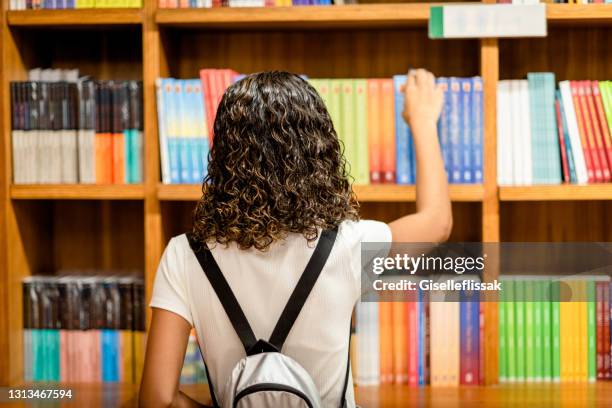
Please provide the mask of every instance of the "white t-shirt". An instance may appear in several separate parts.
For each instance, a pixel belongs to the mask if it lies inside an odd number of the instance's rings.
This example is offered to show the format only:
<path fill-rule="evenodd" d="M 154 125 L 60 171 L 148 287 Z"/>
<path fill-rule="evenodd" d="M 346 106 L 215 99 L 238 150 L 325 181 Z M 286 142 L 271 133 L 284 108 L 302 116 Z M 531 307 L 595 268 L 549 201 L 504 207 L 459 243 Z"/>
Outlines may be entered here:
<path fill-rule="evenodd" d="M 351 313 L 360 295 L 361 242 L 391 242 L 391 231 L 385 222 L 363 221 L 346 221 L 341 224 L 332 250 L 324 268 L 286 340 L 282 351 L 302 365 L 311 376 L 320 393 L 324 407 L 335 408 L 339 406 L 346 370 Z M 236 363 L 245 356 L 245 351 L 221 304 L 192 251 L 184 234 L 171 239 L 162 257 L 155 280 L 150 306 L 168 310 L 181 316 L 194 326 L 217 396 Z M 309 245 L 301 234 L 290 234 L 284 241 L 273 243 L 265 253 L 255 249 L 241 250 L 233 243 L 228 246 L 215 244 L 211 251 L 245 314 L 257 338 L 268 340 L 286 303 L 314 250 L 316 243 Z M 355 407 L 351 376 L 346 392 L 348 407 Z"/>

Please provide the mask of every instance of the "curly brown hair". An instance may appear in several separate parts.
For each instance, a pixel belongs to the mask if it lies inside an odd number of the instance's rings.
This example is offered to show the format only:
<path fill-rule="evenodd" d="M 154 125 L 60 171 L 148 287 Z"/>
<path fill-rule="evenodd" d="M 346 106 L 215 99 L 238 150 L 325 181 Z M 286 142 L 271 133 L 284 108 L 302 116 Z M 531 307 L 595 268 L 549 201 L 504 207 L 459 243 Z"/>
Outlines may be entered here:
<path fill-rule="evenodd" d="M 318 230 L 337 227 L 342 220 L 358 220 L 358 205 L 350 185 L 346 161 L 330 116 L 322 100 L 315 89 L 299 76 L 286 72 L 272 71 L 249 75 L 229 87 L 220 102 L 214 124 L 214 143 L 210 153 L 208 172 L 202 186 L 203 195 L 194 212 L 192 235 L 196 242 L 228 244 L 235 241 L 240 249 L 266 250 L 273 242 L 284 239 L 288 233 L 300 233 L 311 243 L 318 238 Z"/>

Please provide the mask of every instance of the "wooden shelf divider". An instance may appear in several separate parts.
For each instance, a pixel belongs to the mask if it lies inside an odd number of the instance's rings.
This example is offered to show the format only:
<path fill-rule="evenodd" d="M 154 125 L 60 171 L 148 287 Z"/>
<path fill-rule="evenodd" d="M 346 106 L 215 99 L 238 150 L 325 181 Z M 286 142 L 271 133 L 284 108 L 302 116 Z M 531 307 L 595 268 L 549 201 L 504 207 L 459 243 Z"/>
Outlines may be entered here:
<path fill-rule="evenodd" d="M 27 27 L 36 26 L 40 27 L 59 26 L 107 26 L 130 25 L 137 25 L 142 23 L 142 10 L 138 8 L 111 8 L 107 9 L 82 9 L 60 10 L 31 10 L 7 11 L 7 22 L 9 26 L 16 27 Z"/>
<path fill-rule="evenodd" d="M 601 200 L 612 200 L 612 184 L 592 184 L 586 185 L 562 184 L 560 185 L 544 185 L 522 186 L 503 186 L 499 188 L 499 197 L 500 201 L 578 201 Z"/>
<path fill-rule="evenodd" d="M 554 24 L 570 23 L 575 24 L 590 24 L 599 23 L 612 24 L 612 4 L 547 4 L 547 19 L 549 23 Z"/>
<path fill-rule="evenodd" d="M 10 189 L 10 195 L 12 199 L 54 199 L 77 200 L 142 200 L 144 197 L 144 189 L 143 185 L 111 185 L 64 184 L 50 185 L 39 184 L 35 185 L 12 185 Z"/>

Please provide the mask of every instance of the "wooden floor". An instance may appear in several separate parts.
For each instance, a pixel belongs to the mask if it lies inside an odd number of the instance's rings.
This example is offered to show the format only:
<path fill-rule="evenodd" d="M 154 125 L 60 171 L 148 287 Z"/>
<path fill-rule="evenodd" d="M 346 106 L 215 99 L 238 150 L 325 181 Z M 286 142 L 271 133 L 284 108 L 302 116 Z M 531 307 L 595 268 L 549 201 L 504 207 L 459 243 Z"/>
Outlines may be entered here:
<path fill-rule="evenodd" d="M 411 388 L 403 386 L 356 387 L 356 396 L 358 404 L 363 408 L 436 407 L 462 408 L 466 407 L 535 408 L 560 407 L 564 408 L 585 407 L 591 408 L 612 407 L 612 382 L 599 382 L 591 384 L 538 384 L 524 385 L 518 384 L 481 387 L 464 387 L 442 388 L 434 387 Z M 0 403 L 0 407 L 48 407 L 85 407 L 89 408 L 124 407 L 137 407 L 137 390 L 135 386 L 111 384 L 107 385 L 78 385 L 72 386 L 74 397 L 73 401 L 60 404 L 52 404 Z M 189 395 L 204 403 L 210 402 L 207 386 L 198 385 L 196 386 L 183 386 L 182 389 Z"/>

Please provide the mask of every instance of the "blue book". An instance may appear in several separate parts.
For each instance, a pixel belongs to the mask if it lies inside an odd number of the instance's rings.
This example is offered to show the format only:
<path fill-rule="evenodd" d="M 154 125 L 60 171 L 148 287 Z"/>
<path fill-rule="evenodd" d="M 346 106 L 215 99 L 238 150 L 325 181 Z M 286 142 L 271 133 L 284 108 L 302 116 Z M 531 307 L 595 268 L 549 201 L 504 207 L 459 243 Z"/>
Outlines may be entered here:
<path fill-rule="evenodd" d="M 483 183 L 483 83 L 481 77 L 472 77 L 472 100 L 471 125 L 472 159 L 473 181 L 475 183 Z"/>
<path fill-rule="evenodd" d="M 460 298 L 460 384 L 474 385 L 478 384 L 479 377 L 478 373 L 479 369 L 479 302 L 478 291 L 460 291 Z"/>
<path fill-rule="evenodd" d="M 170 172 L 169 182 L 172 184 L 176 184 L 180 183 L 179 153 L 177 129 L 177 102 L 175 80 L 171 78 L 167 78 L 163 80 L 164 97 L 163 97 L 166 128 L 166 139 L 168 154 L 169 174 Z"/>
<path fill-rule="evenodd" d="M 191 174 L 191 161 L 189 155 L 189 143 L 188 138 L 190 117 L 189 116 L 189 99 L 186 88 L 189 86 L 185 80 L 176 80 L 178 96 L 177 101 L 177 111 L 176 115 L 178 126 L 178 135 L 179 177 L 179 183 L 189 183 Z"/>
<path fill-rule="evenodd" d="M 463 113 L 461 107 L 461 86 L 459 78 L 453 77 L 449 79 L 449 94 L 450 98 L 449 115 L 449 134 L 451 157 L 451 183 L 461 183 L 462 179 L 463 163 L 463 158 L 461 149 L 462 143 L 461 134 L 463 127 Z"/>
<path fill-rule="evenodd" d="M 402 117 L 402 113 L 404 102 L 404 95 L 400 88 L 406 81 L 406 75 L 395 75 L 393 78 L 394 83 L 395 109 L 395 121 L 396 143 L 396 178 L 397 184 L 409 184 L 412 182 L 411 171 L 411 167 L 409 159 L 410 154 L 409 151 L 409 135 L 408 126 Z"/>
<path fill-rule="evenodd" d="M 444 91 L 444 103 L 438 124 L 438 132 L 443 160 L 448 180 L 450 181 L 450 170 L 451 156 L 449 126 L 449 113 L 450 107 L 449 84 L 448 78 L 440 77 L 435 81 L 442 86 Z"/>
<path fill-rule="evenodd" d="M 119 333 L 117 330 L 107 329 L 100 330 L 101 356 L 101 377 L 103 382 L 119 382 Z"/>
<path fill-rule="evenodd" d="M 473 183 L 472 138 L 472 86 L 472 82 L 471 78 L 463 78 L 460 80 L 461 84 L 461 100 L 460 104 L 462 112 L 461 143 L 462 167 L 461 174 L 462 172 L 461 181 L 463 183 Z"/>

